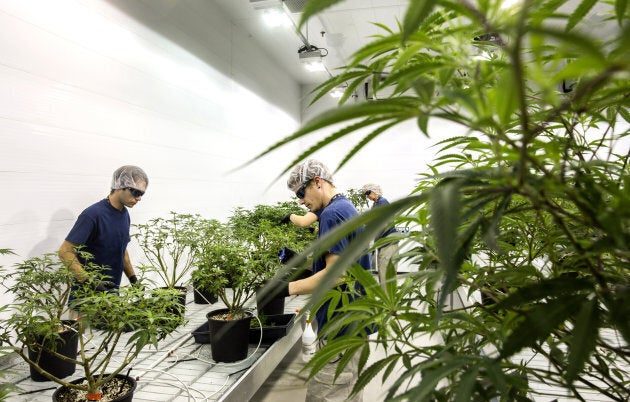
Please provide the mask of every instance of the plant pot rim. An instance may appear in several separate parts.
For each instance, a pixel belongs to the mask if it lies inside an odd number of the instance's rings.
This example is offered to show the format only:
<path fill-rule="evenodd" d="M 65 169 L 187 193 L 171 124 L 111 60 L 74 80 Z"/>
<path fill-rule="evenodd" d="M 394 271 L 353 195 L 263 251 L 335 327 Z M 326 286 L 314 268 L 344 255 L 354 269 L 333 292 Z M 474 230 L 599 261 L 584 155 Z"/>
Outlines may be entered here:
<path fill-rule="evenodd" d="M 217 315 L 228 313 L 230 310 L 227 308 L 223 308 L 219 309 L 216 309 L 211 311 L 206 314 L 207 319 L 210 319 L 218 321 L 226 321 L 221 319 L 213 318 Z M 246 317 L 238 318 L 234 319 L 236 320 L 245 319 L 249 319 L 255 315 L 251 312 L 251 311 L 243 309 L 239 311 L 247 316 Z"/>
<path fill-rule="evenodd" d="M 124 379 L 131 385 L 131 389 L 125 394 L 115 398 L 111 401 L 116 401 L 126 397 L 129 395 L 134 393 L 137 387 L 137 382 L 133 376 L 129 376 L 125 374 L 119 373 L 114 376 L 114 378 L 120 378 Z M 54 402 L 58 401 L 57 397 L 59 393 L 68 387 L 62 385 L 57 388 L 52 395 L 52 399 Z M 72 384 L 77 384 L 83 382 L 86 377 L 81 377 L 76 379 L 68 382 Z M 81 401 L 75 401 L 78 402 L 83 402 Z M 104 375 L 109 375 L 108 373 Z"/>

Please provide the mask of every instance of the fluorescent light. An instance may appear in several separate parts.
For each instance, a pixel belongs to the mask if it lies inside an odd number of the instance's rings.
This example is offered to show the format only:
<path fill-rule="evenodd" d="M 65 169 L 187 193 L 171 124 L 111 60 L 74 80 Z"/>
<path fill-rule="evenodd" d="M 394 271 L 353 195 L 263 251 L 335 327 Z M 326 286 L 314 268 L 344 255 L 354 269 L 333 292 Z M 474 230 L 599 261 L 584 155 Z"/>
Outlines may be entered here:
<path fill-rule="evenodd" d="M 262 18 L 265 24 L 266 25 L 271 28 L 280 27 L 290 27 L 293 23 L 282 9 L 274 8 L 263 9 Z"/>
<path fill-rule="evenodd" d="M 334 98 L 341 98 L 343 95 L 345 91 L 346 87 L 337 86 L 330 92 L 330 96 Z"/>
<path fill-rule="evenodd" d="M 306 70 L 310 72 L 317 72 L 326 71 L 326 67 L 325 66 L 321 60 L 317 61 L 315 61 L 303 62 L 303 65 Z"/>
<path fill-rule="evenodd" d="M 326 71 L 326 67 L 323 63 L 321 49 L 314 48 L 314 50 L 298 52 L 299 57 L 300 61 L 303 65 L 309 72 L 313 72 Z"/>

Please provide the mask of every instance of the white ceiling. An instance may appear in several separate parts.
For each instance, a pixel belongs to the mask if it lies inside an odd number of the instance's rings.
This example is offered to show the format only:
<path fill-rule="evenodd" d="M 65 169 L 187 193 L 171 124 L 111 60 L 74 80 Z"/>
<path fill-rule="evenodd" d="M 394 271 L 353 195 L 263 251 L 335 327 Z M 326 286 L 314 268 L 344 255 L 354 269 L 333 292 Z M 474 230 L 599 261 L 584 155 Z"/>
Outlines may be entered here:
<path fill-rule="evenodd" d="M 323 60 L 329 72 L 334 74 L 336 68 L 346 65 L 351 55 L 370 40 L 370 37 L 384 31 L 372 23 L 382 23 L 396 31 L 397 22 L 402 20 L 410 0 L 346 0 L 319 14 L 310 20 L 302 33 L 311 45 L 327 49 L 328 54 Z M 248 33 L 300 83 L 314 85 L 319 84 L 329 77 L 329 73 L 325 72 L 314 73 L 306 71 L 299 61 L 297 50 L 305 43 L 292 27 L 279 27 L 271 28 L 265 25 L 262 17 L 263 11 L 255 9 L 252 2 L 264 3 L 268 4 L 284 2 L 291 6 L 286 8 L 296 9 L 305 4 L 307 0 L 212 0 L 229 16 L 238 27 Z M 597 30 L 603 39 L 619 27 L 612 21 L 604 22 L 605 16 L 602 10 L 603 6 L 598 1 L 587 17 L 588 23 L 583 24 L 582 29 L 588 31 Z M 569 0 L 561 9 L 568 14 L 572 13 L 581 0 Z M 291 19 L 297 24 L 300 18 L 301 13 L 289 13 Z"/>
<path fill-rule="evenodd" d="M 381 28 L 376 27 L 373 23 L 378 22 L 392 28 L 396 27 L 397 21 L 401 21 L 410 0 L 348 0 L 328 9 L 310 20 L 302 33 L 310 44 L 327 50 L 328 54 L 323 60 L 329 72 L 334 73 L 335 68 L 345 65 L 353 53 L 368 42 L 371 36 L 383 32 Z M 319 84 L 330 76 L 327 72 L 314 73 L 306 71 L 299 61 L 298 50 L 305 43 L 292 27 L 267 27 L 263 21 L 262 11 L 254 9 L 249 0 L 212 0 L 217 4 L 229 15 L 237 26 L 247 32 L 274 58 L 301 84 Z M 300 19 L 301 13 L 288 13 L 296 25 Z M 267 3 L 281 0 L 266 0 Z M 290 0 L 295 4 L 300 1 Z"/>

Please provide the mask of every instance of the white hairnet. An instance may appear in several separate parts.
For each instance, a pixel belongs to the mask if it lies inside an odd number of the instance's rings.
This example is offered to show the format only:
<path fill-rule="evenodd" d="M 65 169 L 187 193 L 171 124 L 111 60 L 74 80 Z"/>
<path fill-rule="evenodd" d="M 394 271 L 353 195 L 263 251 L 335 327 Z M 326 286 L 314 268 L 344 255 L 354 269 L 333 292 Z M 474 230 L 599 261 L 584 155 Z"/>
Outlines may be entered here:
<path fill-rule="evenodd" d="M 113 173 L 111 185 L 111 190 L 122 189 L 129 187 L 142 190 L 147 189 L 149 181 L 148 177 L 144 171 L 139 167 L 131 165 L 126 165 L 119 168 Z M 139 184 L 143 182 L 143 185 Z"/>
<path fill-rule="evenodd" d="M 361 193 L 364 194 L 368 191 L 370 191 L 380 196 L 382 196 L 383 192 L 381 187 L 378 185 L 373 183 L 369 183 L 364 185 L 361 189 Z"/>
<path fill-rule="evenodd" d="M 309 159 L 295 167 L 291 172 L 287 181 L 287 186 L 291 191 L 295 192 L 306 182 L 317 176 L 331 183 L 333 182 L 332 175 L 327 167 L 320 161 L 313 159 Z"/>

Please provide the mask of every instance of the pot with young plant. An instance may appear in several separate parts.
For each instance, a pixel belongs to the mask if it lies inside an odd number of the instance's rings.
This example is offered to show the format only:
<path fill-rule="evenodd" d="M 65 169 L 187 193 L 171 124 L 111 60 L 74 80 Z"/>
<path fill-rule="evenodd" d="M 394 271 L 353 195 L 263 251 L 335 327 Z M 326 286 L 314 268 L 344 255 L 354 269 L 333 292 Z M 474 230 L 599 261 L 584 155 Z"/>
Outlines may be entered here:
<path fill-rule="evenodd" d="M 256 275 L 256 287 L 262 290 L 262 285 L 276 275 L 282 265 L 282 259 L 280 254 L 281 250 L 301 250 L 314 241 L 315 235 L 312 230 L 294 225 L 288 225 L 278 224 L 286 214 L 304 214 L 303 210 L 295 201 L 277 203 L 273 205 L 257 205 L 251 209 L 237 208 L 229 218 L 229 224 L 233 231 L 234 235 L 246 242 L 252 251 L 252 267 Z M 256 293 L 257 307 L 258 313 L 262 315 L 275 315 L 284 313 L 285 297 L 275 297 L 268 292 L 261 292 Z"/>
<path fill-rule="evenodd" d="M 193 262 L 194 267 L 191 273 L 191 279 L 193 290 L 193 299 L 195 304 L 213 304 L 219 300 L 217 294 L 208 289 L 207 283 L 204 279 L 204 272 L 198 269 L 197 264 Z M 205 243 L 214 241 L 215 237 L 220 235 L 222 231 L 221 229 L 222 225 L 217 219 L 199 219 L 196 224 L 199 235 L 199 250 L 202 250 Z"/>
<path fill-rule="evenodd" d="M 8 400 L 8 396 L 13 392 L 19 390 L 11 380 L 11 372 L 7 370 L 0 370 L 0 401 Z M 12 348 L 8 345 L 8 341 L 4 339 L 11 335 L 3 331 L 0 331 L 0 360 L 5 356 L 12 352 Z M 0 248 L 0 256 L 5 255 L 14 255 L 15 253 L 10 249 Z M 2 305 L 0 308 L 0 317 L 4 316 L 8 311 L 9 305 Z M 3 266 L 0 264 L 0 272 L 4 276 Z"/>
<path fill-rule="evenodd" d="M 79 334 L 79 327 L 77 321 L 68 319 L 70 289 L 74 281 L 74 274 L 60 261 L 55 253 L 49 253 L 39 257 L 31 258 L 16 264 L 10 273 L 2 272 L 6 289 L 12 294 L 14 301 L 10 306 L 11 314 L 4 323 L 5 329 L 10 332 L 8 337 L 15 336 L 11 343 L 19 354 L 29 363 L 31 378 L 35 381 L 45 381 L 50 380 L 41 372 L 48 372 L 59 378 L 63 378 L 74 373 Z"/>
<path fill-rule="evenodd" d="M 216 237 L 210 242 L 205 243 L 197 256 L 197 263 L 196 277 L 203 288 L 217 295 L 226 308 L 215 310 L 207 314 L 211 348 L 213 359 L 218 362 L 229 362 L 241 360 L 247 356 L 248 346 L 248 333 L 252 313 L 244 309 L 245 305 L 255 293 L 258 283 L 254 266 L 253 251 L 245 241 L 235 236 L 227 224 L 220 228 L 221 235 Z"/>
<path fill-rule="evenodd" d="M 193 268 L 193 262 L 198 251 L 205 232 L 200 227 L 200 222 L 205 222 L 198 214 L 184 214 L 171 211 L 168 218 L 161 217 L 150 219 L 146 224 L 134 224 L 135 231 L 132 235 L 137 241 L 148 263 L 139 267 L 148 274 L 148 279 L 156 285 L 169 289 L 176 289 L 180 291 L 180 306 L 177 310 L 183 314 L 186 302 L 187 286 L 190 280 L 190 275 Z"/>
<path fill-rule="evenodd" d="M 50 343 L 36 343 L 34 335 L 46 328 L 48 339 L 56 339 L 55 328 L 64 324 L 57 314 L 35 320 L 30 317 L 39 310 L 33 301 L 38 292 L 37 279 L 22 275 L 20 279 L 24 282 L 15 288 L 23 297 L 17 299 L 15 304 L 11 306 L 12 314 L 3 324 L 6 333 L 17 333 L 17 339 L 13 340 L 8 336 L 4 336 L 15 352 L 44 377 L 61 385 L 53 396 L 53 400 L 74 401 L 99 400 L 104 397 L 114 400 L 124 396 L 128 400 L 132 396 L 125 396 L 135 388 L 135 380 L 121 373 L 138 355 L 145 347 L 151 345 L 157 348 L 158 342 L 183 323 L 183 318 L 170 312 L 178 297 L 178 292 L 172 289 L 160 289 L 148 290 L 139 286 L 127 286 L 108 292 L 96 290 L 107 277 L 101 273 L 104 268 L 88 262 L 84 267 L 87 277 L 83 283 L 64 283 L 72 286 L 72 296 L 68 307 L 81 315 L 73 328 L 78 338 L 77 351 L 70 356 L 62 356 L 57 349 L 46 349 L 54 357 L 80 368 L 84 377 L 70 382 L 63 379 L 67 374 L 59 375 L 43 367 L 37 355 L 29 354 L 24 343 L 43 348 L 47 348 Z M 65 264 L 59 263 L 53 266 L 73 278 L 65 269 Z M 48 255 L 47 259 L 34 261 L 52 261 L 53 255 Z M 98 322 L 98 329 L 90 324 L 94 321 Z M 134 333 L 125 335 L 130 327 Z M 30 287 L 33 291 L 31 295 L 26 292 Z M 57 307 L 62 308 L 62 303 L 57 301 Z M 68 300 L 65 292 L 62 300 Z"/>

